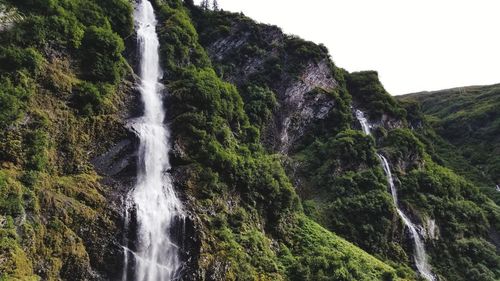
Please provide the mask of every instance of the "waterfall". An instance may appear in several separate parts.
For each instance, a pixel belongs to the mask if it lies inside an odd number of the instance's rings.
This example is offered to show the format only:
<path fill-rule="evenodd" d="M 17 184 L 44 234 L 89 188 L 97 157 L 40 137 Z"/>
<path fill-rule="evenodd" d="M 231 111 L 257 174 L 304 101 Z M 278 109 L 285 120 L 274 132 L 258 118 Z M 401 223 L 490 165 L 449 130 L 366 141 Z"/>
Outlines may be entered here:
<path fill-rule="evenodd" d="M 147 0 L 139 0 L 134 12 L 140 61 L 140 91 L 144 108 L 143 116 L 132 123 L 131 127 L 139 138 L 137 183 L 128 195 L 125 219 L 128 225 L 132 219 L 129 213 L 133 213 L 135 221 L 134 238 L 134 251 L 129 246 L 125 247 L 123 280 L 151 281 L 172 280 L 178 280 L 181 265 L 179 257 L 178 247 L 172 234 L 175 224 L 184 218 L 181 202 L 174 191 L 171 177 L 168 172 L 170 168 L 169 158 L 169 129 L 164 125 L 165 113 L 161 95 L 162 87 L 159 81 L 162 75 L 159 63 L 159 42 L 156 30 L 156 19 L 152 4 Z"/>
<path fill-rule="evenodd" d="M 436 280 L 431 271 L 430 266 L 427 261 L 427 256 L 425 250 L 424 244 L 416 225 L 412 223 L 408 217 L 404 213 L 399 206 L 397 191 L 394 181 L 389 163 L 385 157 L 381 154 L 377 154 L 385 172 L 395 206 L 398 214 L 410 231 L 414 244 L 414 258 L 417 269 L 424 278 L 429 281 L 434 281 Z M 363 132 L 368 135 L 371 135 L 371 127 L 363 112 L 359 110 L 356 110 L 356 116 L 362 127 Z"/>

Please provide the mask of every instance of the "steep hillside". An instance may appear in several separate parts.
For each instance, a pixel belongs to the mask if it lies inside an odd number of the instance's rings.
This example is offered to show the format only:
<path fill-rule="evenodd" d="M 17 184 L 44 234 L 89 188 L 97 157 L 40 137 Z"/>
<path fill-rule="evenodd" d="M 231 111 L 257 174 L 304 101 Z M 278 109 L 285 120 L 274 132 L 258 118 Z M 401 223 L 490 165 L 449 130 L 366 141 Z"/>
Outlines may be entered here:
<path fill-rule="evenodd" d="M 0 31 L 0 264 L 0 280 L 83 280 L 96 279 L 100 273 L 117 270 L 113 256 L 121 252 L 118 242 L 121 216 L 119 203 L 111 199 L 117 194 L 96 171 L 91 160 L 119 140 L 129 138 L 123 122 L 134 98 L 130 68 L 124 58 L 124 38 L 132 34 L 131 5 L 125 1 L 28 1 L 0 1 L 10 17 Z"/>
<path fill-rule="evenodd" d="M 133 90 L 135 83 L 132 70 L 123 59 L 125 55 L 134 53 L 133 41 L 127 43 L 128 49 L 124 48 L 124 38 L 132 39 L 132 8 L 127 2 L 118 0 L 104 4 L 91 1 L 6 2 L 1 4 L 21 16 L 1 33 L 2 45 L 0 59 L 2 82 L 0 122 L 2 126 L 0 187 L 2 192 L 1 211 L 1 280 L 114 280 L 120 278 L 122 269 L 122 200 L 134 182 L 136 139 L 128 129 L 128 119 L 134 118 L 141 110 Z M 165 83 L 171 94 L 168 105 L 175 137 L 174 173 L 191 215 L 185 229 L 186 243 L 183 247 L 186 280 L 253 280 L 258 277 L 264 280 L 319 278 L 329 276 L 349 280 L 371 280 L 392 278 L 395 270 L 337 236 L 323 229 L 302 214 L 300 204 L 276 156 L 265 153 L 258 143 L 258 129 L 249 123 L 241 98 L 233 86 L 220 80 L 215 74 L 191 24 L 187 11 L 179 1 L 156 4 L 161 21 L 162 54 L 165 68 L 168 72 Z M 135 56 L 128 55 L 129 61 L 134 64 Z"/>
<path fill-rule="evenodd" d="M 453 154 L 465 159 L 467 163 L 462 169 L 456 168 L 466 176 L 470 173 L 468 177 L 480 184 L 492 187 L 500 183 L 500 134 L 500 85 L 492 85 L 490 86 L 478 86 L 458 88 L 433 92 L 425 92 L 406 95 L 398 98 L 403 101 L 413 101 L 418 103 L 422 112 L 426 115 L 428 122 L 441 138 L 452 144 L 455 148 L 450 156 L 443 153 L 443 160 L 449 162 L 451 166 L 455 161 Z M 469 171 L 474 171 L 477 175 L 475 176 Z"/>
<path fill-rule="evenodd" d="M 333 64 L 324 48 L 294 37 L 283 35 L 277 27 L 258 24 L 241 15 L 222 12 L 203 12 L 194 8 L 192 12 L 203 44 L 221 77 L 236 84 L 242 94 L 254 88 L 260 88 L 267 95 L 244 94 L 245 110 L 250 115 L 256 108 L 262 110 L 256 116 L 268 118 L 258 122 L 262 131 L 261 140 L 269 151 L 280 152 L 288 175 L 292 179 L 302 200 L 306 214 L 324 226 L 397 267 L 399 276 L 414 276 L 410 268 L 413 262 L 411 242 L 396 213 L 380 163 L 375 153 L 376 149 L 385 154 L 396 167 L 403 208 L 412 214 L 412 219 L 426 229 L 422 232 L 428 245 L 435 270 L 443 280 L 494 280 L 499 274 L 495 248 L 491 243 L 497 241 L 498 207 L 473 186 L 452 172 L 434 163 L 426 150 L 433 151 L 433 146 L 425 147 L 411 129 L 407 111 L 383 89 L 375 72 L 347 73 Z M 359 124 L 353 121 L 352 107 L 363 110 L 369 115 L 375 131 L 376 141 L 353 129 L 359 128 Z M 455 263 L 452 257 L 470 247 L 488 253 L 486 257 Z M 469 215 L 487 217 L 486 221 L 471 223 L 471 216 L 462 216 L 463 204 L 477 209 Z M 476 227 L 482 227 L 482 232 L 472 235 Z M 425 182 L 432 177 L 435 182 Z M 454 208 L 442 209 L 446 205 Z M 481 242 L 473 243 L 477 237 Z M 462 230 L 456 231 L 458 225 Z"/>
<path fill-rule="evenodd" d="M 167 74 L 164 81 L 171 95 L 168 103 L 172 121 L 175 171 L 178 187 L 186 193 L 186 204 L 190 211 L 195 230 L 194 239 L 199 246 L 199 256 L 193 256 L 189 280 L 319 280 L 329 278 L 336 280 L 373 280 L 396 279 L 395 270 L 334 234 L 325 230 L 303 214 L 300 201 L 281 164 L 280 156 L 268 153 L 259 142 L 261 124 L 250 117 L 248 103 L 235 86 L 224 81 L 217 75 L 204 47 L 199 44 L 197 32 L 191 22 L 189 11 L 178 1 L 161 2 L 156 1 L 164 25 L 159 29 L 164 64 Z M 268 89 L 254 85 L 255 103 L 275 99 L 274 94 Z M 255 106 L 259 110 L 266 110 L 266 106 Z M 193 12 L 205 13 L 192 6 Z M 266 117 L 257 111 L 255 116 Z M 270 110 L 266 120 L 271 118 Z"/>
<path fill-rule="evenodd" d="M 396 207 L 402 209 L 416 226 L 425 246 L 435 280 L 493 281 L 500 279 L 500 208 L 477 187 L 491 180 L 474 171 L 469 174 L 457 169 L 461 163 L 471 163 L 466 155 L 454 157 L 441 153 L 460 145 L 437 135 L 432 126 L 449 115 L 436 115 L 431 123 L 415 102 L 397 102 L 383 89 L 376 72 L 349 73 L 334 64 L 326 48 L 283 33 L 278 27 L 259 24 L 241 14 L 206 10 L 182 0 L 154 0 L 161 63 L 163 72 L 161 95 L 167 116 L 163 125 L 169 128 L 171 149 L 169 174 L 187 215 L 164 231 L 173 238 L 179 253 L 181 280 L 424 280 L 415 264 L 413 238 Z M 138 137 L 133 125 L 144 109 L 137 93 L 138 59 L 133 24 L 133 3 L 126 0 L 0 0 L 0 227 L 0 280 L 121 280 L 136 257 L 138 223 L 133 206 L 130 216 L 124 202 L 136 183 L 140 159 Z M 396 206 L 379 155 L 390 161 L 400 202 Z M 363 134 L 355 110 L 365 111 L 374 136 Z M 494 141 L 482 145 L 496 149 Z"/>

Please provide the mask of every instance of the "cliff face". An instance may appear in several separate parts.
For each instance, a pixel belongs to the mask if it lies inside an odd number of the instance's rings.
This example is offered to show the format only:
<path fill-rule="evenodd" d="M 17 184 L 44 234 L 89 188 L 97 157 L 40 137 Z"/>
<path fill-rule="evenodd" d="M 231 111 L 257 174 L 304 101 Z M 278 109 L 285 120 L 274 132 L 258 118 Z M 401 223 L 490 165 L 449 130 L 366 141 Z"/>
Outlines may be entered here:
<path fill-rule="evenodd" d="M 421 229 L 434 273 L 441 280 L 495 280 L 500 278 L 497 240 L 500 209 L 472 183 L 454 174 L 453 158 L 438 159 L 446 141 L 438 138 L 416 103 L 395 101 L 384 89 L 375 72 L 348 73 L 334 65 L 325 47 L 283 34 L 278 27 L 258 24 L 242 15 L 218 11 L 207 11 L 178 0 L 155 0 L 153 4 L 157 12 L 165 90 L 164 99 L 172 136 L 171 174 L 189 217 L 178 224 L 171 234 L 179 238 L 184 280 L 418 280 L 413 260 L 413 244 L 396 211 L 377 153 L 385 155 L 392 164 L 402 208 Z M 142 110 L 137 94 L 134 67 L 136 63 L 131 4 L 120 0 L 105 2 L 89 0 L 66 5 L 55 0 L 43 6 L 26 1 L 7 1 L 9 6 L 15 6 L 25 17 L 7 30 L 0 31 L 0 82 L 4 90 L 0 92 L 0 164 L 0 280 L 119 280 L 122 271 L 124 238 L 127 230 L 123 224 L 123 199 L 135 183 L 137 139 L 130 125 Z M 354 115 L 356 109 L 364 111 L 373 127 L 373 137 L 364 135 Z"/>
<path fill-rule="evenodd" d="M 255 84 L 264 85 L 271 90 L 277 101 L 277 107 L 272 112 L 272 118 L 263 123 L 261 139 L 268 149 L 285 153 L 303 136 L 312 123 L 318 123 L 327 118 L 335 105 L 335 97 L 328 94 L 338 91 L 341 86 L 335 79 L 339 71 L 331 61 L 325 48 L 282 33 L 279 27 L 257 24 L 243 17 L 221 13 L 210 18 L 200 18 L 198 23 L 201 40 L 216 68 L 224 79 L 238 86 L 239 90 L 245 93 L 245 88 Z M 210 28 L 211 24 L 216 24 L 215 32 Z"/>

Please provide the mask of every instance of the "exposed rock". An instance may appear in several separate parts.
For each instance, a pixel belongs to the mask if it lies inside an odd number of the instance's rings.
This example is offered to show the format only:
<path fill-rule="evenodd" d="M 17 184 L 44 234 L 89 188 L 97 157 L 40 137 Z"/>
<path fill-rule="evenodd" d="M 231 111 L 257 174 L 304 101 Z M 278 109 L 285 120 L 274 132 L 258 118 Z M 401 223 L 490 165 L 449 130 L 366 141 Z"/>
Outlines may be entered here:
<path fill-rule="evenodd" d="M 131 140 L 127 139 L 122 140 L 109 150 L 109 151 L 93 160 L 94 165 L 98 171 L 107 176 L 115 176 L 126 169 L 132 167 L 135 155 L 135 154 Z"/>
<path fill-rule="evenodd" d="M 439 239 L 439 228 L 437 225 L 435 220 L 433 219 L 427 218 L 424 222 L 424 236 L 426 239 L 435 240 Z"/>
<path fill-rule="evenodd" d="M 230 35 L 222 38 L 210 44 L 206 49 L 210 57 L 215 61 L 223 61 L 235 54 L 235 51 L 252 43 L 252 34 L 248 31 L 243 31 L 244 27 L 237 23 L 234 22 Z M 263 65 L 267 59 L 277 56 L 278 52 L 276 48 L 272 48 L 271 50 L 257 56 L 243 56 L 239 58 L 242 64 L 238 66 L 237 75 L 223 77 L 232 83 L 239 84 L 247 79 L 252 74 L 262 69 Z M 272 46 L 273 45 L 282 45 L 284 40 L 285 36 L 279 28 L 275 26 L 261 25 L 257 25 L 260 29 L 259 35 L 261 40 Z"/>
<path fill-rule="evenodd" d="M 280 107 L 275 114 L 273 127 L 277 129 L 276 133 L 269 136 L 271 138 L 280 137 L 274 142 L 275 146 L 274 148 L 282 153 L 286 153 L 290 148 L 299 138 L 303 136 L 309 124 L 315 121 L 325 119 L 333 108 L 335 104 L 331 97 L 323 93 L 312 94 L 311 92 L 317 88 L 327 91 L 331 91 L 338 86 L 336 81 L 332 78 L 331 71 L 326 61 L 324 60 L 317 64 L 311 62 L 301 76 L 300 80 L 285 88 L 284 93 L 278 93 L 280 103 Z"/>
<path fill-rule="evenodd" d="M 319 62 L 309 61 L 298 77 L 294 77 L 287 73 L 283 72 L 278 79 L 272 82 L 274 91 L 279 105 L 274 114 L 274 118 L 267 124 L 262 133 L 262 140 L 268 149 L 285 153 L 304 135 L 309 124 L 326 118 L 335 105 L 334 100 L 328 95 L 324 93 L 310 93 L 317 88 L 325 92 L 333 91 L 338 86 L 338 82 L 334 79 L 329 59 L 325 58 Z M 284 44 L 285 36 L 280 29 L 274 26 L 258 25 L 258 35 L 245 31 L 241 25 L 234 23 L 230 35 L 219 39 L 207 46 L 208 52 L 213 61 L 223 64 L 233 56 L 237 56 L 238 50 L 249 44 L 252 36 L 256 36 L 265 43 L 266 51 L 248 55 L 238 56 L 238 63 L 235 70 L 224 74 L 224 79 L 237 85 L 241 85 L 250 82 L 251 75 L 263 71 L 266 62 L 273 59 L 278 59 L 280 46 Z"/>

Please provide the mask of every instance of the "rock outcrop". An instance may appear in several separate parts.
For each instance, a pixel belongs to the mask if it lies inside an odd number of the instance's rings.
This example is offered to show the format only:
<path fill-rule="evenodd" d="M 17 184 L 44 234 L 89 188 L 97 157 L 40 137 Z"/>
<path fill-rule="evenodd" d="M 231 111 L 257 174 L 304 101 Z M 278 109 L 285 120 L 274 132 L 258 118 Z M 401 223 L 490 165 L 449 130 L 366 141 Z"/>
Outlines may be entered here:
<path fill-rule="evenodd" d="M 248 29 L 247 21 L 233 21 L 229 33 L 205 46 L 213 62 L 222 69 L 229 68 L 230 70 L 222 74 L 224 79 L 241 87 L 253 83 L 256 76 L 265 75 L 270 63 L 279 64 L 282 68 L 268 83 L 274 92 L 278 103 L 272 119 L 266 124 L 262 134 L 262 142 L 271 150 L 286 154 L 300 139 L 306 132 L 310 124 L 326 119 L 335 106 L 335 100 L 329 93 L 340 87 L 339 82 L 334 79 L 334 67 L 327 54 L 322 54 L 317 58 L 311 59 L 305 58 L 308 62 L 300 61 L 305 67 L 300 67 L 296 75 L 290 73 L 284 70 L 291 65 L 291 61 L 298 59 L 295 54 L 286 50 L 288 42 L 296 38 L 285 35 L 278 27 L 252 23 L 253 27 Z M 254 46 L 257 37 L 260 43 Z M 255 48 L 256 50 L 249 52 L 245 50 Z"/>

